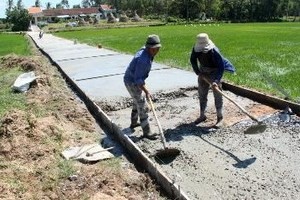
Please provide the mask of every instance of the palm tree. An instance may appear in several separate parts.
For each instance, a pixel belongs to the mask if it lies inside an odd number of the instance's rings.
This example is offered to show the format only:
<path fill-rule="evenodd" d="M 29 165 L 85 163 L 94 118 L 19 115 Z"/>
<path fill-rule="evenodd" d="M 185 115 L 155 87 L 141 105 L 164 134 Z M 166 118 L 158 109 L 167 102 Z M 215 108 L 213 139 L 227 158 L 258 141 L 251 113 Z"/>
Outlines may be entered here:
<path fill-rule="evenodd" d="M 46 7 L 47 9 L 51 9 L 51 3 L 49 1 L 47 4 L 46 2 Z"/>
<path fill-rule="evenodd" d="M 68 1 L 69 0 L 62 0 L 61 3 L 62 6 L 68 8 L 70 7 Z"/>

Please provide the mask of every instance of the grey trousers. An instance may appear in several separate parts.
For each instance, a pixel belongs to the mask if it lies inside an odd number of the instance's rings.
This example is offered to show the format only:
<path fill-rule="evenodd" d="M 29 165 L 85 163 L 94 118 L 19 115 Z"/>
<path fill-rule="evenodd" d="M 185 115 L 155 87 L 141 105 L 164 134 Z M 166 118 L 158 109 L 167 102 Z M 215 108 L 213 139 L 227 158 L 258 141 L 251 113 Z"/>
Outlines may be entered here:
<path fill-rule="evenodd" d="M 208 80 L 212 81 L 209 75 L 201 74 L 198 78 L 198 89 L 200 108 L 200 116 L 202 116 L 206 113 L 205 112 L 207 106 L 208 98 L 207 99 L 209 88 L 210 88 L 209 84 L 202 79 L 201 80 L 201 76 L 205 77 Z M 221 94 L 216 91 L 213 90 L 214 99 L 215 103 L 216 113 L 217 111 L 217 117 L 222 117 L 223 102 L 223 98 Z"/>
<path fill-rule="evenodd" d="M 132 124 L 136 124 L 138 120 L 138 116 L 140 119 L 140 123 L 142 128 L 143 128 L 149 124 L 148 117 L 148 108 L 146 105 L 146 98 L 142 95 L 142 91 L 137 85 L 131 84 L 125 84 L 126 87 L 129 93 L 133 100 L 133 105 L 131 115 L 131 122 Z"/>

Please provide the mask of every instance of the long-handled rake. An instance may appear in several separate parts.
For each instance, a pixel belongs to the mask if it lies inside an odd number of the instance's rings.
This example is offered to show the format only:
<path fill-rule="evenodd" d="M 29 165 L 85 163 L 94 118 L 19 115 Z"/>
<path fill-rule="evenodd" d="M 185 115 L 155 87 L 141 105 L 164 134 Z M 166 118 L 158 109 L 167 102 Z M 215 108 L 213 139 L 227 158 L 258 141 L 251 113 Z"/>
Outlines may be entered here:
<path fill-rule="evenodd" d="M 264 122 L 260 121 L 255 117 L 245 110 L 245 109 L 232 99 L 221 91 L 218 87 L 213 87 L 210 81 L 208 80 L 204 77 L 201 78 L 208 83 L 212 89 L 218 92 L 219 93 L 234 104 L 235 105 L 245 114 L 250 117 L 250 118 L 258 123 L 257 125 L 253 125 L 244 131 L 245 134 L 256 134 L 261 133 L 265 131 L 267 126 L 266 125 Z"/>

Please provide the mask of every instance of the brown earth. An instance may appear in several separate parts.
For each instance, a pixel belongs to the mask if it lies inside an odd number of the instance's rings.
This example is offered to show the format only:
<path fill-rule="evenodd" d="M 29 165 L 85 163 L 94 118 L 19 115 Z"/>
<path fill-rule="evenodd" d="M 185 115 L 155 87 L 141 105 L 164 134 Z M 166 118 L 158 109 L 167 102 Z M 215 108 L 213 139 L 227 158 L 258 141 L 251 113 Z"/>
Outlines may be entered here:
<path fill-rule="evenodd" d="M 55 67 L 51 65 L 45 57 L 35 50 L 35 56 L 21 57 L 14 55 L 2 57 L 0 67 L 10 68 L 19 66 L 24 71 L 33 70 L 38 78 L 25 94 L 27 105 L 26 110 L 19 110 L 15 109 L 8 112 L 1 118 L 0 125 L 0 199 L 95 199 L 99 200 L 106 199 L 131 200 L 158 199 L 164 199 L 156 186 L 147 174 L 141 173 L 122 155 L 116 158 L 93 163 L 84 163 L 62 159 L 61 152 L 69 147 L 99 142 L 105 135 L 83 104 L 67 85 Z"/>

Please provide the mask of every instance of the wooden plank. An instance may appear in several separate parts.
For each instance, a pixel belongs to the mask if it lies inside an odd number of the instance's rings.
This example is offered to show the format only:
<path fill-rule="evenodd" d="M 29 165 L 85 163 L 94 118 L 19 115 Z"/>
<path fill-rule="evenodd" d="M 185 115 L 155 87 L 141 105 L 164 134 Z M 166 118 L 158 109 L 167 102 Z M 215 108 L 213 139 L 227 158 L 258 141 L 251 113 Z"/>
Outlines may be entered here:
<path fill-rule="evenodd" d="M 267 105 L 276 109 L 284 110 L 288 106 L 293 112 L 299 116 L 300 116 L 300 104 L 285 100 L 275 97 L 252 90 L 230 84 L 231 83 L 222 82 L 222 88 L 231 92 L 237 95 L 248 98 L 254 101 L 258 102 L 262 104 Z"/>

